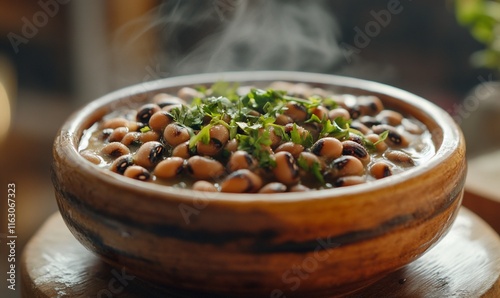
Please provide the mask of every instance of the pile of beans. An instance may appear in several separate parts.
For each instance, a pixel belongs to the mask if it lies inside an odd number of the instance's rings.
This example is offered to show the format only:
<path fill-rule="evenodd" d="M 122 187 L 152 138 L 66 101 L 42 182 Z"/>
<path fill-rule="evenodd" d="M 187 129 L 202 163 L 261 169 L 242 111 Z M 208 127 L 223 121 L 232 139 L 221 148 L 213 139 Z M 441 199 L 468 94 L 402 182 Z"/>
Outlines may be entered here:
<path fill-rule="evenodd" d="M 371 95 L 356 96 L 347 94 L 337 94 L 305 84 L 295 84 L 284 82 L 274 82 L 264 90 L 241 86 L 221 93 L 221 86 L 198 90 L 186 87 L 182 88 L 175 94 L 158 93 L 147 103 L 133 109 L 127 108 L 114 111 L 84 132 L 79 150 L 83 157 L 94 164 L 130 178 L 203 191 L 242 193 L 266 193 L 291 192 L 340 187 L 359 184 L 391 176 L 420 164 L 434 154 L 434 148 L 428 131 L 422 123 L 393 110 L 386 109 L 378 97 Z"/>

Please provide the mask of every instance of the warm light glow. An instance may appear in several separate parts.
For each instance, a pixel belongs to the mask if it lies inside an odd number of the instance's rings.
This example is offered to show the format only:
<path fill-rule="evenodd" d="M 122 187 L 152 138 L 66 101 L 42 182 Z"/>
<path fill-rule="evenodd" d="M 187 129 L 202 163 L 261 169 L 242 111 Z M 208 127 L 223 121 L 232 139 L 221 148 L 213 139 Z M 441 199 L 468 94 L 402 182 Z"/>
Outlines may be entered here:
<path fill-rule="evenodd" d="M 7 91 L 5 87 L 1 82 L 0 84 L 0 141 L 1 143 L 8 133 L 11 120 L 11 110 L 9 98 Z"/>

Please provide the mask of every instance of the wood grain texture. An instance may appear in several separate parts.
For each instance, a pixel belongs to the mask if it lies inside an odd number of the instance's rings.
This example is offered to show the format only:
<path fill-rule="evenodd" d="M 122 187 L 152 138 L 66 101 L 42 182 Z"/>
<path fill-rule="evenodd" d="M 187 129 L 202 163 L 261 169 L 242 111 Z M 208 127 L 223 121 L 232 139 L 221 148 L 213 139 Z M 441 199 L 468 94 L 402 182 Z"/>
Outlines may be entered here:
<path fill-rule="evenodd" d="M 450 231 L 443 240 L 422 257 L 403 268 L 386 276 L 374 284 L 349 295 L 350 297 L 500 297 L 500 238 L 486 223 L 473 213 L 462 207 Z M 52 216 L 31 240 L 24 250 L 21 262 L 22 293 L 23 297 L 37 298 L 56 297 L 125 297 L 201 297 L 199 293 L 177 292 L 141 281 L 120 267 L 112 268 L 87 250 L 75 239 L 66 227 L 59 213 Z M 210 282 L 211 277 L 206 277 L 206 282 Z"/>

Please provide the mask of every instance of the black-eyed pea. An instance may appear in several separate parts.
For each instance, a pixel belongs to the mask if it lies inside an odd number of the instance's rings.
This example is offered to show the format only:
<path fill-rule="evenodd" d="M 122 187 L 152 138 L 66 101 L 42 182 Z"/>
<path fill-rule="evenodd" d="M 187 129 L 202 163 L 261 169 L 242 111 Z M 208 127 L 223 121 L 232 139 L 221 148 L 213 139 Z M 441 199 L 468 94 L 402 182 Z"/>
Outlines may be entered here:
<path fill-rule="evenodd" d="M 362 116 L 356 120 L 358 121 L 365 125 L 366 127 L 370 128 L 373 126 L 382 124 L 381 122 L 374 117 L 373 116 L 369 116 L 365 115 L 366 116 Z"/>
<path fill-rule="evenodd" d="M 380 136 L 376 134 L 369 134 L 365 136 L 366 139 L 373 143 L 377 152 L 382 152 L 386 151 L 388 147 L 386 143 L 382 141 L 378 141 L 380 140 Z"/>
<path fill-rule="evenodd" d="M 319 123 L 313 122 L 309 123 L 306 123 L 302 124 L 302 127 L 312 136 L 313 140 L 319 139 L 322 128 L 322 127 Z"/>
<path fill-rule="evenodd" d="M 331 121 L 335 121 L 337 118 L 341 118 L 345 120 L 347 120 L 351 119 L 351 117 L 347 109 L 343 108 L 335 108 L 331 110 L 330 109 L 328 116 Z"/>
<path fill-rule="evenodd" d="M 160 108 L 164 108 L 165 106 L 174 105 L 179 105 L 179 104 L 183 105 L 187 104 L 186 101 L 172 95 L 165 93 L 160 93 L 155 95 L 152 99 L 153 103 L 157 104 Z"/>
<path fill-rule="evenodd" d="M 313 168 L 314 164 L 318 164 L 320 170 L 324 170 L 326 166 L 323 160 L 321 159 L 316 155 L 312 153 L 308 152 L 301 152 L 298 158 L 299 163 L 303 163 L 308 169 Z"/>
<path fill-rule="evenodd" d="M 213 118 L 209 115 L 204 115 L 203 120 L 202 118 L 202 123 L 204 126 L 210 124 L 212 119 Z"/>
<path fill-rule="evenodd" d="M 347 156 L 342 156 L 336 159 L 332 162 L 330 171 L 330 175 L 334 177 L 355 176 L 363 175 L 364 171 L 364 167 L 361 161 L 357 158 L 353 156 L 345 155 Z"/>
<path fill-rule="evenodd" d="M 253 193 L 258 191 L 262 186 L 262 180 L 259 176 L 247 169 L 241 169 L 234 172 L 227 176 L 221 184 L 220 187 L 221 192 L 240 193 Z"/>
<path fill-rule="evenodd" d="M 297 161 L 298 164 L 300 169 L 299 172 L 300 176 L 305 179 L 310 179 L 310 178 L 312 174 L 315 169 L 314 167 L 318 167 L 319 171 L 322 173 L 324 170 L 326 166 L 324 162 L 324 161 L 314 154 L 309 152 L 302 152 L 298 158 Z"/>
<path fill-rule="evenodd" d="M 125 155 L 121 156 L 114 160 L 109 169 L 114 172 L 119 174 L 123 174 L 128 167 L 133 165 L 134 161 L 132 155 L 128 154 L 130 155 Z"/>
<path fill-rule="evenodd" d="M 92 163 L 98 165 L 101 163 L 102 159 L 100 156 L 95 153 L 88 150 L 85 150 L 80 153 L 81 156 Z"/>
<path fill-rule="evenodd" d="M 282 193 L 287 191 L 287 186 L 282 183 L 278 182 L 270 182 L 262 187 L 259 191 L 259 193 Z"/>
<path fill-rule="evenodd" d="M 129 131 L 130 130 L 126 127 L 119 127 L 115 129 L 114 129 L 112 133 L 109 135 L 108 140 L 110 142 L 120 142 L 123 138 Z"/>
<path fill-rule="evenodd" d="M 140 144 L 140 137 L 141 133 L 139 132 L 129 132 L 121 139 L 121 143 L 127 146 L 136 145 L 136 144 Z"/>
<path fill-rule="evenodd" d="M 282 81 L 273 81 L 269 86 L 269 88 L 276 90 L 288 90 L 292 88 L 293 84 L 293 83 Z M 248 91 L 244 94 L 248 93 L 249 90 L 246 90 Z"/>
<path fill-rule="evenodd" d="M 370 133 L 372 132 L 371 129 L 359 121 L 358 120 L 354 120 L 350 125 L 350 128 L 354 129 L 360 132 L 365 135 Z"/>
<path fill-rule="evenodd" d="M 406 118 L 404 118 L 401 123 L 405 130 L 406 131 L 412 134 L 422 134 L 424 130 L 418 125 L 412 121 Z"/>
<path fill-rule="evenodd" d="M 162 111 L 169 112 L 172 110 L 178 108 L 176 109 L 181 109 L 183 106 L 183 104 L 172 104 L 170 105 L 165 105 L 162 107 Z"/>
<path fill-rule="evenodd" d="M 284 151 L 280 152 L 277 152 L 274 156 L 275 161 L 276 165 L 273 169 L 273 173 L 277 180 L 282 183 L 288 185 L 293 185 L 298 183 L 300 179 L 299 168 L 295 161 L 295 160 L 291 153 Z"/>
<path fill-rule="evenodd" d="M 370 173 L 374 178 L 379 179 L 387 177 L 392 175 L 392 165 L 387 162 L 383 161 L 377 161 L 370 166 Z"/>
<path fill-rule="evenodd" d="M 183 87 L 177 92 L 177 96 L 183 100 L 187 102 L 189 102 L 193 99 L 195 98 L 199 98 L 203 96 L 203 94 L 202 94 L 195 89 L 188 87 Z"/>
<path fill-rule="evenodd" d="M 226 143 L 224 149 L 229 152 L 234 152 L 238 150 L 238 141 L 234 138 L 230 140 Z"/>
<path fill-rule="evenodd" d="M 131 131 L 135 131 L 139 128 L 137 122 L 131 121 L 127 119 L 123 118 L 111 118 L 113 119 L 108 119 L 103 121 L 102 126 L 102 128 L 108 128 L 115 129 L 119 127 L 126 127 Z"/>
<path fill-rule="evenodd" d="M 356 119 L 363 115 L 360 109 L 359 105 L 355 105 L 353 106 L 347 108 L 347 109 L 350 115 L 351 120 L 352 119 Z"/>
<path fill-rule="evenodd" d="M 129 129 L 129 131 L 138 131 L 140 127 L 144 126 L 142 125 L 144 124 L 133 121 L 129 121 L 127 126 Z"/>
<path fill-rule="evenodd" d="M 166 93 L 162 92 L 154 95 L 151 99 L 152 102 L 156 104 L 157 104 L 162 101 L 166 99 L 168 99 L 174 97 L 173 95 Z"/>
<path fill-rule="evenodd" d="M 225 172 L 224 166 L 216 160 L 207 157 L 197 156 L 192 156 L 187 161 L 186 167 L 189 173 L 194 177 L 198 179 L 204 179 L 202 180 L 211 179 L 215 179 L 223 175 Z"/>
<path fill-rule="evenodd" d="M 404 134 L 395 130 L 391 131 L 389 131 L 388 135 L 385 141 L 389 146 L 396 147 L 406 147 L 410 144 L 409 143 L 408 137 Z"/>
<path fill-rule="evenodd" d="M 338 139 L 331 137 L 325 137 L 317 141 L 311 146 L 310 151 L 316 155 L 324 158 L 328 160 L 332 160 L 341 156 L 342 152 L 342 143 Z"/>
<path fill-rule="evenodd" d="M 101 150 L 102 153 L 111 157 L 115 158 L 124 155 L 130 154 L 130 151 L 128 147 L 123 144 L 119 142 L 111 142 L 103 147 Z"/>
<path fill-rule="evenodd" d="M 172 122 L 173 120 L 172 116 L 167 112 L 165 111 L 159 111 L 155 113 L 154 113 L 149 120 L 149 127 L 154 131 L 162 133 L 166 126 Z"/>
<path fill-rule="evenodd" d="M 282 113 L 287 116 L 288 116 L 293 120 L 297 122 L 301 122 L 306 120 L 308 115 L 307 110 L 304 106 L 296 102 L 288 102 L 285 106 L 287 109 Z"/>
<path fill-rule="evenodd" d="M 291 186 L 289 190 L 291 192 L 306 192 L 311 190 L 310 188 L 302 184 L 298 184 Z"/>
<path fill-rule="evenodd" d="M 217 124 L 210 128 L 210 138 L 213 139 L 217 139 L 221 144 L 225 145 L 225 144 L 229 139 L 229 131 L 225 126 L 221 124 Z"/>
<path fill-rule="evenodd" d="M 383 110 L 384 110 L 384 107 L 382 102 L 379 98 L 375 96 L 370 95 L 368 96 L 359 96 L 357 99 L 358 102 L 357 105 L 362 116 L 363 115 L 368 115 L 372 116 L 376 115 Z"/>
<path fill-rule="evenodd" d="M 182 172 L 184 168 L 184 159 L 180 157 L 168 157 L 157 164 L 154 170 L 154 173 L 156 177 L 163 179 L 170 179 L 175 177 L 182 173 Z"/>
<path fill-rule="evenodd" d="M 349 141 L 343 141 L 342 144 L 343 147 L 342 154 L 345 155 L 353 156 L 359 159 L 365 165 L 369 163 L 371 159 L 369 154 L 365 148 L 360 144 L 356 142 L 348 140 Z"/>
<path fill-rule="evenodd" d="M 404 133 L 399 131 L 394 127 L 390 125 L 383 124 L 381 125 L 373 126 L 372 129 L 374 133 L 379 134 L 384 133 L 382 132 L 388 131 L 388 134 L 386 139 L 385 140 L 388 146 L 393 147 L 406 147 L 410 144 L 409 143 L 408 137 Z"/>
<path fill-rule="evenodd" d="M 109 128 L 104 128 L 106 129 L 102 129 L 101 132 L 98 137 L 99 140 L 108 140 L 109 136 L 111 135 L 114 130 L 115 129 Z"/>
<path fill-rule="evenodd" d="M 190 134 L 189 129 L 176 123 L 172 123 L 170 124 L 169 124 L 165 127 L 163 135 L 164 139 L 170 146 L 174 147 L 180 144 L 189 140 L 190 138 Z"/>
<path fill-rule="evenodd" d="M 201 155 L 210 156 L 216 156 L 223 148 L 224 144 L 219 141 L 219 140 L 215 138 L 211 138 L 208 144 L 206 144 L 202 142 L 201 141 L 196 144 L 196 152 Z"/>
<path fill-rule="evenodd" d="M 391 110 L 382 110 L 377 116 L 376 114 L 376 119 L 382 123 L 387 124 L 392 126 L 396 126 L 400 124 L 404 118 L 403 115 L 398 112 Z"/>
<path fill-rule="evenodd" d="M 257 112 L 259 111 L 253 110 L 249 110 L 247 115 L 253 117 L 257 118 L 261 116 L 261 113 Z"/>
<path fill-rule="evenodd" d="M 226 114 L 223 114 L 221 120 L 225 122 L 226 123 L 230 123 L 232 119 L 230 115 Z"/>
<path fill-rule="evenodd" d="M 363 136 L 357 133 L 350 132 L 346 139 L 344 140 L 347 140 L 355 142 L 362 145 L 364 144 L 364 141 Z"/>
<path fill-rule="evenodd" d="M 271 148 L 275 149 L 276 148 L 279 146 L 282 141 L 282 137 L 276 134 L 275 129 L 274 127 L 270 127 L 269 130 L 269 137 L 271 141 Z"/>
<path fill-rule="evenodd" d="M 210 182 L 203 180 L 198 180 L 192 185 L 192 189 L 198 191 L 212 192 L 216 192 L 218 191 L 214 184 Z"/>
<path fill-rule="evenodd" d="M 311 90 L 311 95 L 313 96 L 317 96 L 321 98 L 325 98 L 329 96 L 328 92 L 325 89 L 317 87 L 313 87 Z"/>
<path fill-rule="evenodd" d="M 340 177 L 334 182 L 334 186 L 337 187 L 349 186 L 361 184 L 366 182 L 365 178 L 362 176 L 343 176 L 345 177 Z"/>
<path fill-rule="evenodd" d="M 323 106 L 318 106 L 310 110 L 312 114 L 317 116 L 320 120 L 324 120 L 328 118 L 329 118 L 329 110 Z"/>
<path fill-rule="evenodd" d="M 392 162 L 400 166 L 406 167 L 410 167 L 415 165 L 414 161 L 410 155 L 402 151 L 396 150 L 391 150 L 384 153 L 384 157 L 391 161 Z"/>
<path fill-rule="evenodd" d="M 298 144 L 291 142 L 285 142 L 277 147 L 275 150 L 275 152 L 281 152 L 285 151 L 291 153 L 294 158 L 298 158 L 300 154 L 304 151 L 304 146 L 300 145 L 302 144 Z"/>
<path fill-rule="evenodd" d="M 264 152 L 264 151 L 269 153 L 270 154 L 274 154 L 274 152 L 270 145 L 267 145 L 261 144 L 261 151 Z"/>
<path fill-rule="evenodd" d="M 139 180 L 144 181 L 150 180 L 151 176 L 150 172 L 148 170 L 141 166 L 136 165 L 132 165 L 128 167 L 127 167 L 123 174 L 124 176 L 135 179 Z"/>
<path fill-rule="evenodd" d="M 102 122 L 101 127 L 103 130 L 109 128 L 114 129 L 120 127 L 127 126 L 129 121 L 127 119 L 123 118 L 110 118 L 112 119 L 107 119 Z"/>
<path fill-rule="evenodd" d="M 160 135 L 158 132 L 154 131 L 146 131 L 148 132 L 140 133 L 139 137 L 139 141 L 140 143 L 144 143 L 152 141 L 159 141 L 160 139 Z"/>
<path fill-rule="evenodd" d="M 242 150 L 235 151 L 237 152 L 232 153 L 227 164 L 227 169 L 229 172 L 233 172 L 242 169 L 249 169 L 251 170 L 255 168 L 258 164 L 257 160 L 253 157 L 247 152 Z"/>
<path fill-rule="evenodd" d="M 189 159 L 187 158 L 191 157 L 191 152 L 189 146 L 189 141 L 187 141 L 185 142 L 180 144 L 173 148 L 172 152 L 172 156 L 176 157 L 180 157 L 185 159 Z"/>
<path fill-rule="evenodd" d="M 130 121 L 124 118 L 113 118 L 111 119 L 107 119 L 103 121 L 101 126 L 104 129 L 108 128 L 115 129 L 119 127 L 128 127 Z"/>
<path fill-rule="evenodd" d="M 330 97 L 336 104 L 339 108 L 342 108 L 347 109 L 347 107 L 352 103 L 350 102 L 355 102 L 355 97 L 352 95 L 337 94 L 334 94 L 330 95 Z M 352 99 L 352 100 L 350 99 L 351 97 Z"/>
<path fill-rule="evenodd" d="M 284 131 L 287 133 L 291 134 L 291 132 L 295 129 L 299 134 L 301 138 L 302 139 L 306 139 L 311 133 L 302 126 L 298 125 L 295 123 L 290 123 L 286 125 L 285 124 Z"/>
<path fill-rule="evenodd" d="M 303 83 L 295 83 L 297 84 L 293 84 L 288 90 L 288 94 L 293 95 L 291 96 L 296 96 L 304 98 L 308 98 L 311 94 L 311 89 L 312 89 L 310 85 Z"/>
<path fill-rule="evenodd" d="M 136 121 L 142 123 L 147 124 L 154 113 L 155 113 L 161 110 L 161 108 L 157 105 L 153 103 L 149 103 L 141 106 L 137 111 L 136 117 Z"/>
<path fill-rule="evenodd" d="M 138 165 L 142 166 L 146 168 L 151 168 L 161 160 L 164 152 L 166 148 L 160 142 L 153 141 L 142 144 L 136 152 L 134 158 L 134 163 Z"/>
<path fill-rule="evenodd" d="M 288 116 L 283 114 L 278 114 L 276 118 L 275 123 L 276 124 L 284 126 L 288 124 L 293 123 L 293 119 L 292 118 Z"/>

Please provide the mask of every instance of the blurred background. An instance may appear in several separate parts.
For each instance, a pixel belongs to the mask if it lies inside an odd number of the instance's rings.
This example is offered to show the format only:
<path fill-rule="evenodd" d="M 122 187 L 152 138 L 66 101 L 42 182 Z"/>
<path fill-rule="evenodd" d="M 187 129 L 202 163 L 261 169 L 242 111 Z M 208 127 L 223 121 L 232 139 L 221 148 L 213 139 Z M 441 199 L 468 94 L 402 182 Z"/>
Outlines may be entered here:
<path fill-rule="evenodd" d="M 496 71 L 471 66 L 470 59 L 473 53 L 484 48 L 456 19 L 454 1 L 397 1 L 393 0 L 327 1 L 255 1 L 233 0 L 193 1 L 129 0 L 61 0 L 15 1 L 0 0 L 0 156 L 2 193 L 6 194 L 7 183 L 16 183 L 17 211 L 18 259 L 24 245 L 48 216 L 57 210 L 50 179 L 51 152 L 53 139 L 58 129 L 70 114 L 86 103 L 108 92 L 125 86 L 176 75 L 214 71 L 264 69 L 295 70 L 337 74 L 373 80 L 405 89 L 430 100 L 447 110 L 463 125 L 479 116 L 480 107 L 464 108 L 464 103 L 475 104 L 470 97 L 474 89 L 498 78 Z M 481 137 L 468 147 L 470 155 L 492 147 L 499 134 L 493 134 L 483 146 L 484 132 L 475 121 L 467 138 Z M 5 205 L 2 201 L 0 233 L 5 237 Z M 6 287 L 3 277 L 0 281 L 0 297 L 14 297 L 12 292 L 2 292 Z M 7 248 L 3 244 L 0 249 L 4 257 Z M 492 89 L 486 87 L 486 95 L 490 95 Z M 6 260 L 2 257 L 2 269 Z"/>

